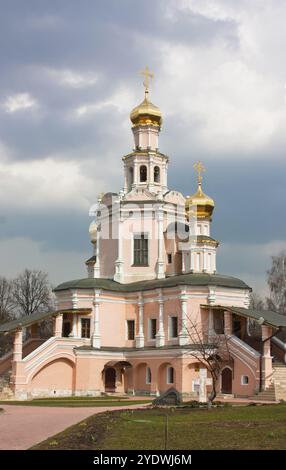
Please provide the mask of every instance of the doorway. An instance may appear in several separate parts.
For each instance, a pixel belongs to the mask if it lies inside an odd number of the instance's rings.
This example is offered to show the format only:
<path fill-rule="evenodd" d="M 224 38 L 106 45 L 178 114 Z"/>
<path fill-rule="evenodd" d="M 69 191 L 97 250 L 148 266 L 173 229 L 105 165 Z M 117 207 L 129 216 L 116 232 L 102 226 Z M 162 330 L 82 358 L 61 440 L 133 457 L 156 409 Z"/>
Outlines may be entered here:
<path fill-rule="evenodd" d="M 115 392 L 116 386 L 116 372 L 114 368 L 113 367 L 109 367 L 105 369 L 105 391 L 108 392 Z"/>
<path fill-rule="evenodd" d="M 224 394 L 232 394 L 232 371 L 230 368 L 226 367 L 227 368 L 224 368 L 221 374 L 221 393 Z"/>

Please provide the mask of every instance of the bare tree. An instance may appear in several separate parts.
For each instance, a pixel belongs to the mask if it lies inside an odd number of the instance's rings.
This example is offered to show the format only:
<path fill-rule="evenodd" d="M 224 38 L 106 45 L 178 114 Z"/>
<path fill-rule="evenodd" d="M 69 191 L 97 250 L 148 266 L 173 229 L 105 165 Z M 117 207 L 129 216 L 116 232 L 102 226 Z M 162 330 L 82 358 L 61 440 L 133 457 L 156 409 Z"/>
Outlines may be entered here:
<path fill-rule="evenodd" d="M 265 299 L 263 299 L 260 295 L 255 292 L 251 292 L 250 297 L 250 303 L 249 307 L 250 309 L 259 310 L 264 310 L 265 308 Z"/>
<path fill-rule="evenodd" d="M 281 314 L 286 315 L 286 252 L 282 252 L 277 256 L 272 256 L 272 264 L 271 268 L 267 272 L 268 278 L 267 280 L 270 291 L 270 296 L 267 300 L 267 304 L 268 308 L 277 312 Z"/>
<path fill-rule="evenodd" d="M 209 331 L 205 331 L 202 323 L 195 323 L 189 318 L 188 318 L 186 331 L 187 330 L 188 337 L 193 349 L 188 350 L 188 353 L 204 366 L 208 371 L 211 376 L 212 382 L 212 390 L 208 397 L 209 406 L 211 405 L 217 395 L 217 389 L 221 372 L 225 364 L 229 362 L 230 358 L 228 347 L 228 337 L 224 333 L 218 334 L 214 331 L 209 335 Z"/>
<path fill-rule="evenodd" d="M 42 312 L 52 308 L 52 294 L 50 286 L 48 282 L 47 274 L 41 271 L 27 269 L 13 281 L 13 303 L 18 315 L 23 316 L 31 315 L 38 312 Z"/>
<path fill-rule="evenodd" d="M 8 280 L 4 277 L 0 277 L 0 323 L 2 323 L 11 319 L 12 318 L 13 308 L 12 287 L 12 282 Z"/>

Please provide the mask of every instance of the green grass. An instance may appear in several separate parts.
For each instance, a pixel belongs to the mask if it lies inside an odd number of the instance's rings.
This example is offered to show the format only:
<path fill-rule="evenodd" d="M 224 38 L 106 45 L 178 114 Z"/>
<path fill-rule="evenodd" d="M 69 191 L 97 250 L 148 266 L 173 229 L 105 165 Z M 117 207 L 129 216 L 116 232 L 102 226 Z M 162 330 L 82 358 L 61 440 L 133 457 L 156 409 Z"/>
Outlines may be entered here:
<path fill-rule="evenodd" d="M 132 405 L 149 403 L 150 399 L 143 400 L 141 399 L 135 400 L 131 400 L 127 397 L 119 397 L 106 396 L 102 397 L 76 397 L 44 398 L 22 401 L 0 401 L 0 404 L 13 405 L 29 406 L 48 407 L 102 407 L 127 406 Z"/>
<path fill-rule="evenodd" d="M 286 405 L 261 405 L 259 406 L 245 406 L 208 409 L 179 409 L 169 410 L 169 426 L 168 449 L 282 449 L 286 449 Z M 128 410 L 102 413 L 91 417 L 34 447 L 36 449 L 88 449 L 92 450 L 119 449 L 154 450 L 164 449 L 165 416 L 168 411 L 161 409 L 148 409 L 144 410 Z"/>

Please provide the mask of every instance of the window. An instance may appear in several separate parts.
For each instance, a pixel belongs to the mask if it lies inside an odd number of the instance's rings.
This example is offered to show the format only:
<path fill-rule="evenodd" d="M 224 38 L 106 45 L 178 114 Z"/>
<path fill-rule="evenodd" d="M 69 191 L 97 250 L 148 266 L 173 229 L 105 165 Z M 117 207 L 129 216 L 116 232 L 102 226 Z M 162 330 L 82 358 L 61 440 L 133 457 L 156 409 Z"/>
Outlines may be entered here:
<path fill-rule="evenodd" d="M 156 339 L 157 325 L 157 320 L 155 319 L 150 319 L 149 322 L 149 339 Z"/>
<path fill-rule="evenodd" d="M 140 166 L 140 182 L 146 182 L 147 180 L 147 167 L 145 165 L 141 165 L 143 166 Z"/>
<path fill-rule="evenodd" d="M 146 384 L 151 384 L 152 377 L 151 372 L 151 370 L 148 366 L 146 369 Z"/>
<path fill-rule="evenodd" d="M 84 338 L 90 338 L 90 319 L 88 318 L 82 318 L 81 321 L 81 337 Z"/>
<path fill-rule="evenodd" d="M 159 183 L 160 181 L 160 168 L 157 166 L 155 166 L 154 169 L 154 181 L 155 183 Z"/>
<path fill-rule="evenodd" d="M 148 264 L 148 239 L 149 238 L 145 237 L 145 234 L 141 234 L 139 235 L 135 235 L 134 238 L 134 263 L 132 263 L 136 266 L 147 266 Z"/>
<path fill-rule="evenodd" d="M 168 262 L 168 264 L 171 264 L 172 262 L 172 254 L 170 253 L 169 252 L 167 256 Z"/>
<path fill-rule="evenodd" d="M 63 336 L 65 337 L 69 337 L 69 336 L 71 332 L 71 322 L 68 320 L 63 322 Z"/>
<path fill-rule="evenodd" d="M 249 383 L 249 377 L 245 375 L 241 376 L 241 384 L 244 385 L 248 385 Z"/>
<path fill-rule="evenodd" d="M 178 336 L 178 317 L 176 316 L 171 316 L 170 319 L 170 338 L 177 338 Z"/>
<path fill-rule="evenodd" d="M 168 367 L 167 370 L 167 384 L 173 384 L 174 382 L 174 368 L 172 367 Z"/>
<path fill-rule="evenodd" d="M 127 339 L 130 340 L 134 340 L 135 336 L 135 321 L 133 320 L 127 320 Z"/>
<path fill-rule="evenodd" d="M 224 312 L 222 311 L 215 311 L 214 314 L 214 329 L 215 333 L 219 334 L 223 334 L 224 332 Z"/>

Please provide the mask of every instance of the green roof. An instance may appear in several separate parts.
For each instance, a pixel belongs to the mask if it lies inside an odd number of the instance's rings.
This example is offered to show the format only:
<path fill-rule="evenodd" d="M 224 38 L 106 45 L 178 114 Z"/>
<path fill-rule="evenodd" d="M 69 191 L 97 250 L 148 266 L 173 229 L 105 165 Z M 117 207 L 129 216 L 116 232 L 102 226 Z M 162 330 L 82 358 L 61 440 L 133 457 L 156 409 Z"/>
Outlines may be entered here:
<path fill-rule="evenodd" d="M 40 312 L 42 313 L 37 313 L 27 316 L 26 316 L 16 319 L 10 321 L 2 324 L 0 324 L 0 333 L 4 333 L 15 330 L 19 328 L 29 326 L 38 321 L 42 321 L 56 313 L 57 312 Z"/>
<path fill-rule="evenodd" d="M 286 316 L 282 315 L 270 310 L 259 310 L 234 307 L 228 308 L 230 307 L 225 307 L 226 309 L 230 309 L 232 312 L 242 316 L 249 317 L 258 320 L 264 318 L 264 323 L 272 326 L 279 327 L 286 327 Z"/>
<path fill-rule="evenodd" d="M 14 331 L 23 327 L 27 327 L 31 325 L 42 321 L 50 317 L 58 315 L 62 313 L 90 313 L 91 309 L 89 308 L 79 308 L 77 309 L 66 309 L 54 311 L 45 312 L 37 313 L 27 316 L 16 319 L 0 324 L 0 333 L 6 333 Z"/>
<path fill-rule="evenodd" d="M 87 278 L 74 280 L 63 283 L 57 286 L 54 290 L 56 292 L 73 289 L 100 289 L 125 293 L 149 290 L 160 288 L 174 287 L 182 285 L 191 286 L 215 286 L 231 288 L 246 289 L 251 289 L 248 285 L 241 280 L 234 277 L 218 274 L 196 273 L 189 273 L 180 275 L 167 277 L 162 279 L 148 280 L 122 284 L 111 279 L 95 278 Z"/>

